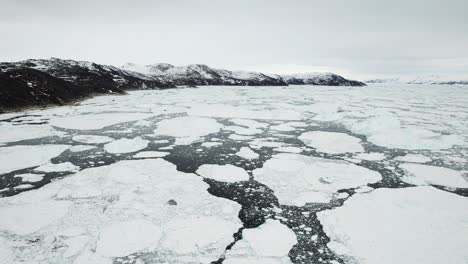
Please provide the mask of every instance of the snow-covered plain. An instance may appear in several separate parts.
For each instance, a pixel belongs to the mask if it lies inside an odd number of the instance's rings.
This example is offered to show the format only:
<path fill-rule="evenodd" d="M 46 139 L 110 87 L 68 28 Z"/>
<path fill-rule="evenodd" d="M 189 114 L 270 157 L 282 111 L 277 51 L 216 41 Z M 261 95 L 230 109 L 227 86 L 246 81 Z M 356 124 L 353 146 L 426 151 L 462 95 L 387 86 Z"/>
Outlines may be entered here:
<path fill-rule="evenodd" d="M 214 87 L 130 92 L 124 96 L 101 96 L 73 105 L 0 115 L 0 263 L 126 263 L 233 263 L 468 263 L 466 251 L 468 194 L 468 95 L 466 87 L 448 86 L 370 85 L 366 87 L 324 87 L 314 86 L 264 87 Z"/>

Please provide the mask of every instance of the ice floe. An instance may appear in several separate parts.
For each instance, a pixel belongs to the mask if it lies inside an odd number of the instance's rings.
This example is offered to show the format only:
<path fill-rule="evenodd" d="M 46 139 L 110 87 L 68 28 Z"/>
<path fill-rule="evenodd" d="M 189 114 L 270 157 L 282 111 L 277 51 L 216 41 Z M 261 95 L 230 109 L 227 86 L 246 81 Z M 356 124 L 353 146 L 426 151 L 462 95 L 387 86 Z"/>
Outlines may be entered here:
<path fill-rule="evenodd" d="M 46 174 L 38 174 L 30 173 L 27 173 L 23 174 L 16 174 L 15 177 L 17 177 L 21 178 L 23 182 L 38 182 L 42 180 L 45 175 Z"/>
<path fill-rule="evenodd" d="M 407 172 L 402 178 L 403 181 L 411 184 L 420 185 L 440 185 L 450 187 L 464 188 L 468 188 L 468 176 L 462 172 L 447 168 L 427 165 L 417 164 L 413 164 L 410 163 L 406 164 L 402 164 L 399 166 Z"/>
<path fill-rule="evenodd" d="M 376 161 L 382 160 L 386 158 L 385 154 L 381 153 L 373 152 L 375 153 L 360 153 L 354 156 L 354 158 L 363 160 Z"/>
<path fill-rule="evenodd" d="M 149 142 L 151 141 L 143 139 L 140 137 L 136 137 L 132 139 L 124 138 L 117 140 L 111 142 L 104 145 L 104 150 L 110 153 L 129 153 L 138 151 L 143 149 L 147 147 Z"/>
<path fill-rule="evenodd" d="M 171 153 L 167 152 L 155 151 L 143 151 L 138 153 L 133 156 L 135 158 L 158 158 L 163 157 Z"/>
<path fill-rule="evenodd" d="M 457 195 L 430 187 L 412 187 L 397 189 L 378 189 L 366 194 L 356 194 L 347 200 L 343 206 L 331 210 L 323 211 L 317 214 L 325 232 L 331 240 L 327 245 L 347 263 L 375 264 L 373 263 L 389 264 L 398 263 L 403 264 L 426 263 L 430 264 L 447 263 L 465 263 L 468 258 L 468 252 L 466 248 L 466 239 L 468 235 L 468 225 L 466 221 L 468 217 L 468 198 Z"/>
<path fill-rule="evenodd" d="M 207 191 L 208 185 L 197 175 L 178 172 L 175 165 L 161 159 L 148 159 L 144 160 L 122 161 L 111 165 L 82 170 L 74 175 L 53 182 L 41 188 L 10 197 L 0 198 L 0 209 L 2 216 L 0 220 L 0 253 L 16 252 L 10 258 L 28 263 L 112 263 L 113 257 L 122 257 L 137 253 L 141 254 L 156 263 L 189 263 L 198 262 L 207 263 L 219 258 L 226 248 L 233 240 L 233 235 L 242 225 L 237 216 L 241 207 L 237 203 L 210 195 Z M 28 240 L 36 240 L 33 245 Z"/>
<path fill-rule="evenodd" d="M 432 161 L 432 159 L 426 156 L 419 154 L 408 154 L 404 156 L 399 156 L 395 158 L 395 160 L 408 162 L 417 163 L 424 163 Z"/>
<path fill-rule="evenodd" d="M 69 148 L 69 145 L 54 145 L 22 145 L 7 147 L 0 147 L 0 174 L 9 172 L 25 168 L 41 165 L 47 163 L 51 159 L 57 156 Z"/>
<path fill-rule="evenodd" d="M 44 125 L 15 125 L 8 123 L 1 122 L 0 125 L 0 143 L 5 143 L 18 141 L 39 138 L 53 136 L 63 136 L 67 134 L 64 132 L 54 130 L 50 125 L 42 124 Z"/>
<path fill-rule="evenodd" d="M 113 138 L 107 136 L 91 135 L 77 135 L 72 137 L 72 141 L 73 139 L 74 141 L 86 144 L 99 144 L 106 143 L 110 142 L 114 140 Z"/>
<path fill-rule="evenodd" d="M 52 163 L 48 163 L 40 166 L 34 169 L 34 171 L 43 172 L 61 172 L 65 171 L 70 172 L 76 172 L 80 170 L 80 166 L 76 166 L 70 162 L 64 162 L 62 163 L 56 163 L 58 164 Z"/>
<path fill-rule="evenodd" d="M 218 132 L 223 126 L 214 119 L 197 117 L 185 116 L 187 117 L 178 117 L 170 119 L 165 119 L 161 121 L 157 124 L 157 128 L 153 131 L 157 135 L 164 135 L 171 136 L 176 138 L 176 144 L 184 145 L 189 144 L 201 139 L 201 137 L 214 133 Z"/>
<path fill-rule="evenodd" d="M 97 148 L 96 147 L 91 145 L 75 145 L 73 146 L 72 146 L 68 149 L 72 152 L 81 152 L 93 149 Z"/>
<path fill-rule="evenodd" d="M 292 263 L 289 258 L 288 253 L 297 242 L 297 238 L 293 231 L 279 221 L 277 220 L 267 219 L 265 223 L 254 229 L 244 229 L 242 233 L 242 239 L 240 240 L 227 252 L 226 257 L 223 263 L 230 264 L 255 264 L 259 263 L 282 264 L 288 264 Z"/>
<path fill-rule="evenodd" d="M 297 137 L 307 145 L 314 148 L 318 151 L 333 154 L 338 154 L 352 152 L 363 152 L 364 150 L 360 143 L 361 141 L 360 139 L 343 133 L 332 132 L 316 131 L 309 131 L 311 132 L 306 132 Z"/>
<path fill-rule="evenodd" d="M 99 129 L 116 124 L 125 122 L 134 121 L 145 119 L 153 116 L 153 114 L 141 113 L 97 113 L 95 114 L 90 114 L 72 115 L 59 117 L 55 117 L 50 120 L 50 124 L 54 126 L 68 129 L 87 130 L 94 130 Z"/>
<path fill-rule="evenodd" d="M 247 172 L 243 169 L 239 167 L 230 164 L 224 165 L 208 164 L 204 164 L 199 167 L 196 172 L 203 177 L 213 179 L 219 181 L 226 182 L 230 182 L 245 181 L 249 180 L 249 176 Z"/>
<path fill-rule="evenodd" d="M 274 156 L 265 162 L 262 168 L 257 169 L 253 171 L 254 179 L 265 184 L 274 191 L 276 196 L 281 204 L 294 205 L 301 206 L 307 203 L 319 203 L 328 202 L 338 190 L 348 188 L 354 188 L 366 185 L 381 180 L 381 176 L 378 172 L 367 169 L 345 161 L 341 161 L 312 157 L 296 154 L 288 154 L 282 153 Z"/>
<path fill-rule="evenodd" d="M 236 155 L 245 159 L 257 159 L 259 158 L 259 154 L 255 152 L 251 149 L 247 147 L 242 147 L 236 154 Z"/>

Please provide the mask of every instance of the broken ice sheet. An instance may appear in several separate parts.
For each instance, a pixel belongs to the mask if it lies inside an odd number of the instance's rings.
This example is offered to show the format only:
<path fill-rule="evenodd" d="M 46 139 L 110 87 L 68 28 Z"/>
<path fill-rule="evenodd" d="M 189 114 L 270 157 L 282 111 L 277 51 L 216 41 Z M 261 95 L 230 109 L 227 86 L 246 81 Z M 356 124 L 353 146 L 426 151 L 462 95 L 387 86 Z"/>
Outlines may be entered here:
<path fill-rule="evenodd" d="M 207 191 L 208 185 L 197 175 L 178 172 L 172 163 L 159 159 L 123 161 L 111 165 L 82 170 L 74 175 L 53 182 L 39 189 L 0 199 L 0 211 L 2 215 L 0 219 L 0 238 L 7 242 L 0 247 L 0 252 L 15 250 L 15 257 L 31 263 L 58 261 L 65 264 L 70 257 L 78 263 L 88 263 L 98 260 L 109 264 L 114 256 L 122 256 L 135 253 L 146 254 L 155 262 L 182 263 L 196 259 L 207 262 L 217 259 L 224 251 L 227 245 L 233 241 L 233 235 L 242 225 L 238 217 L 240 207 L 237 203 L 210 195 Z M 2 238 L 16 236 L 16 241 Z M 34 244 L 29 244 L 28 240 L 35 240 Z M 153 254 L 156 245 L 158 254 Z M 47 239 L 35 239 L 38 237 L 46 237 Z"/>

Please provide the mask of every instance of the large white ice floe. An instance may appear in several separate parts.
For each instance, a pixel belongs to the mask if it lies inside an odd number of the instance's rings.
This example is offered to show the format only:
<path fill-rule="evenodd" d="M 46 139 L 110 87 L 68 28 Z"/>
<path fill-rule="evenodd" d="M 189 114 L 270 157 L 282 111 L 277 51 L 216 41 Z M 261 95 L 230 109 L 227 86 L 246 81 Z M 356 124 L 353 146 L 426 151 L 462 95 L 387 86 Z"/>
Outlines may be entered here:
<path fill-rule="evenodd" d="M 307 145 L 314 148 L 318 151 L 333 154 L 337 154 L 351 152 L 363 152 L 364 150 L 360 143 L 361 141 L 360 139 L 343 133 L 332 132 L 316 131 L 309 131 L 311 132 L 306 132 L 297 137 Z"/>
<path fill-rule="evenodd" d="M 278 109 L 268 109 L 264 108 L 260 109 L 258 107 L 246 105 L 239 106 L 235 106 L 224 104 L 199 104 L 191 106 L 191 109 L 186 112 L 190 115 L 197 116 L 216 117 L 229 118 L 252 119 L 263 119 L 270 120 L 274 119 L 283 120 L 300 120 L 302 117 L 301 113 L 293 110 L 286 109 L 282 110 Z"/>
<path fill-rule="evenodd" d="M 210 118 L 206 118 L 186 116 L 187 117 L 178 117 L 170 119 L 165 119 L 157 123 L 157 128 L 153 131 L 157 135 L 164 135 L 171 136 L 176 138 L 176 144 L 184 145 L 189 144 L 196 141 L 201 139 L 201 137 L 214 133 L 219 132 L 223 125 L 219 123 L 215 120 Z"/>
<path fill-rule="evenodd" d="M 424 163 L 432 161 L 432 159 L 426 156 L 419 154 L 407 154 L 404 156 L 399 156 L 395 158 L 395 160 L 408 162 L 417 163 Z"/>
<path fill-rule="evenodd" d="M 0 143 L 5 143 L 18 141 L 39 138 L 51 136 L 61 136 L 66 135 L 66 133 L 59 131 L 54 130 L 50 125 L 15 125 L 8 123 L 1 122 L 0 125 Z"/>
<path fill-rule="evenodd" d="M 416 164 L 407 163 L 409 164 L 402 164 L 399 166 L 407 172 L 402 178 L 404 182 L 416 185 L 440 185 L 450 187 L 464 188 L 468 188 L 468 174 L 448 168 L 432 166 L 428 165 Z"/>
<path fill-rule="evenodd" d="M 446 149 L 450 148 L 454 145 L 466 145 L 466 143 L 462 137 L 454 134 L 445 135 L 431 131 L 423 127 L 415 126 L 410 126 L 402 127 L 401 122 L 398 117 L 393 114 L 382 114 L 360 121 L 351 121 L 345 122 L 347 128 L 356 133 L 366 135 L 368 141 L 380 146 L 391 148 L 396 148 L 413 150 L 420 149 L 429 149 L 433 150 L 438 149 Z"/>
<path fill-rule="evenodd" d="M 292 263 L 289 258 L 288 253 L 297 242 L 297 239 L 295 233 L 285 225 L 281 223 L 277 220 L 267 219 L 265 223 L 254 229 L 244 229 L 242 233 L 242 239 L 240 240 L 227 252 L 226 257 L 223 263 L 230 264 L 255 264 L 259 263 L 284 264 L 288 264 Z"/>
<path fill-rule="evenodd" d="M 381 176 L 378 172 L 367 169 L 345 161 L 332 160 L 295 154 L 282 154 L 274 155 L 270 160 L 266 161 L 262 168 L 257 169 L 253 171 L 254 178 L 272 189 L 281 204 L 302 206 L 307 203 L 327 203 L 339 189 L 354 188 L 367 185 L 369 183 L 374 183 L 381 180 Z"/>
<path fill-rule="evenodd" d="M 245 181 L 249 180 L 249 176 L 247 172 L 243 169 L 239 167 L 230 164 L 224 165 L 208 164 L 204 164 L 199 167 L 196 172 L 203 177 L 213 179 L 218 181 L 227 182 L 231 182 L 229 183 L 240 181 Z"/>
<path fill-rule="evenodd" d="M 97 113 L 95 114 L 91 114 L 71 115 L 65 116 L 55 117 L 50 120 L 50 124 L 54 126 L 68 129 L 87 130 L 94 130 L 99 129 L 116 124 L 127 122 L 140 120 L 148 118 L 154 115 L 153 114 L 141 113 Z"/>
<path fill-rule="evenodd" d="M 167 152 L 157 151 L 143 151 L 138 153 L 133 156 L 135 158 L 158 158 L 163 157 L 171 153 Z"/>
<path fill-rule="evenodd" d="M 400 189 L 377 189 L 372 192 L 363 194 L 356 194 L 347 200 L 343 206 L 331 210 L 323 211 L 317 214 L 325 232 L 331 240 L 327 245 L 347 263 L 374 264 L 374 263 L 389 264 L 397 263 L 404 264 L 425 263 L 429 264 L 448 263 L 466 263 L 468 259 L 468 252 L 466 248 L 466 239 L 468 235 L 468 209 L 468 198 L 457 195 L 430 187 L 413 187 Z"/>
<path fill-rule="evenodd" d="M 0 147 L 0 174 L 35 166 L 42 165 L 46 163 L 51 159 L 57 156 L 69 148 L 69 145 L 54 145 L 20 145 L 8 147 Z"/>
<path fill-rule="evenodd" d="M 247 147 L 242 147 L 236 154 L 236 155 L 245 159 L 258 159 L 260 155 L 251 149 Z"/>
<path fill-rule="evenodd" d="M 53 163 L 49 163 L 42 165 L 37 168 L 34 169 L 34 171 L 45 172 L 75 172 L 79 171 L 80 167 L 75 165 L 70 162 L 64 162 L 62 163 L 56 163 L 58 164 Z"/>
<path fill-rule="evenodd" d="M 136 137 L 132 139 L 124 138 L 117 140 L 111 142 L 104 145 L 104 150 L 105 150 L 110 153 L 129 153 L 138 151 L 143 149 L 147 147 L 149 142 L 151 141 L 143 139 L 140 137 Z"/>
<path fill-rule="evenodd" d="M 77 135 L 72 137 L 72 140 L 82 143 L 87 144 L 99 144 L 106 143 L 110 142 L 114 140 L 113 138 L 107 136 L 91 135 Z"/>
<path fill-rule="evenodd" d="M 0 239 L 2 243 L 0 250 L 16 263 L 22 261 L 26 263 L 112 263 L 112 258 L 127 256 L 134 253 L 145 255 L 154 263 L 208 263 L 219 258 L 227 247 L 233 240 L 233 234 L 243 225 L 237 217 L 241 206 L 237 203 L 210 195 L 207 191 L 208 186 L 198 175 L 179 172 L 174 165 L 161 159 L 122 161 L 111 165 L 82 170 L 74 175 L 53 182 L 39 189 L 0 199 Z"/>

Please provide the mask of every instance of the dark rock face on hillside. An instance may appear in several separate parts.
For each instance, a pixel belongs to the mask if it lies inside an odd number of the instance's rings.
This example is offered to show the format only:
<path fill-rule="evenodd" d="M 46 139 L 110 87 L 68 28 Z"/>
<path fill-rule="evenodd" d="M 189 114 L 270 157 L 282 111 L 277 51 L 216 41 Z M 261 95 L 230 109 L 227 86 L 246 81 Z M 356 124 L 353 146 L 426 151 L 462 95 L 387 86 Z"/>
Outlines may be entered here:
<path fill-rule="evenodd" d="M 84 98 L 94 94 L 125 94 L 124 90 L 145 89 L 153 89 L 170 88 L 175 87 L 173 83 L 155 77 L 142 75 L 138 73 L 126 71 L 112 66 L 101 65 L 88 62 L 82 62 L 70 60 L 51 59 L 49 60 L 29 60 L 12 63 L 0 63 L 1 82 L 0 83 L 0 111 L 10 110 L 24 107 L 54 105 L 60 105 Z"/>
<path fill-rule="evenodd" d="M 336 74 L 320 74 L 286 75 L 282 76 L 265 74 L 256 72 L 234 71 L 212 68 L 203 64 L 195 64 L 184 66 L 175 66 L 164 63 L 142 66 L 129 63 L 120 68 L 83 61 L 65 60 L 53 58 L 49 59 L 33 59 L 17 62 L 0 63 L 0 112 L 26 107 L 54 105 L 61 105 L 85 98 L 95 94 L 124 94 L 126 90 L 147 89 L 158 89 L 173 88 L 177 86 L 186 86 L 190 87 L 206 85 L 269 86 L 286 86 L 290 84 L 322 85 L 335 86 L 362 86 L 366 84 L 356 81 L 348 80 Z"/>

